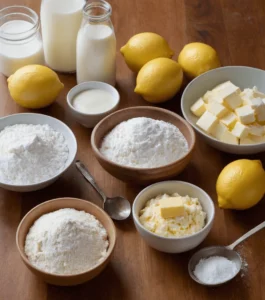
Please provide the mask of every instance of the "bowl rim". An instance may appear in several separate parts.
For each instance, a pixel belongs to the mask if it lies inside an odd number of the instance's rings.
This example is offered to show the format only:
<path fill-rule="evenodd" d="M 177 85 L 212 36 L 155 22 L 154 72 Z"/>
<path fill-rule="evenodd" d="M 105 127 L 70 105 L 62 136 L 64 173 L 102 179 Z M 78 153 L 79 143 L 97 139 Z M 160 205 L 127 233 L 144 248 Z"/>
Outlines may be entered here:
<path fill-rule="evenodd" d="M 199 187 L 191 183 L 183 181 L 175 180 L 168 180 L 166 181 L 161 181 L 150 185 L 143 189 L 135 198 L 133 202 L 132 210 L 132 214 L 134 222 L 144 231 L 154 237 L 159 239 L 172 241 L 173 240 L 178 240 L 180 241 L 189 239 L 199 235 L 204 231 L 210 227 L 212 226 L 215 216 L 215 208 L 214 203 L 212 199 L 209 195 L 209 194 Z M 200 190 L 204 195 L 207 199 L 212 210 L 212 214 L 209 218 L 207 214 L 207 222 L 203 228 L 197 232 L 193 234 L 182 237 L 166 237 L 158 235 L 150 231 L 143 226 L 139 220 L 139 214 L 138 216 L 135 210 L 136 210 L 136 205 L 137 201 L 139 201 L 140 196 L 148 190 L 153 188 L 154 186 L 166 184 L 167 183 L 180 183 L 178 184 L 189 186 L 196 190 Z"/>
<path fill-rule="evenodd" d="M 69 90 L 66 97 L 68 107 L 76 113 L 81 115 L 85 117 L 100 117 L 105 115 L 114 110 L 119 105 L 120 101 L 120 95 L 117 89 L 111 85 L 107 83 L 99 81 L 87 81 L 76 85 Z M 103 87 L 106 87 L 113 91 L 111 93 L 116 102 L 114 106 L 113 106 L 109 109 L 101 113 L 93 113 L 95 114 L 89 113 L 85 113 L 78 110 L 72 105 L 72 102 L 75 96 L 82 92 L 83 91 L 81 91 L 77 92 L 78 87 L 82 86 L 87 87 L 87 88 L 83 90 L 84 91 L 95 89 L 94 85 L 97 84 Z M 105 91 L 107 89 L 103 88 L 104 92 Z M 70 97 L 70 94 L 74 94 L 72 95 Z"/>
<path fill-rule="evenodd" d="M 4 120 L 10 118 L 23 115 L 25 116 L 30 115 L 40 116 L 49 119 L 51 119 L 56 122 L 59 123 L 66 128 L 74 143 L 74 152 L 75 152 L 71 160 L 64 166 L 63 170 L 52 177 L 46 180 L 41 181 L 33 184 L 22 185 L 6 183 L 7 182 L 0 181 L 0 185 L 1 184 L 7 187 L 24 188 L 33 188 L 46 183 L 59 177 L 65 172 L 67 171 L 74 161 L 77 153 L 77 141 L 75 136 L 73 132 L 70 128 L 70 127 L 60 120 L 56 118 L 52 117 L 48 115 L 36 113 L 16 113 L 18 114 L 13 114 L 6 116 L 0 118 L 0 120 Z M 13 125 L 6 125 L 4 128 L 8 126 L 12 126 L 18 124 L 19 123 L 14 123 Z M 55 129 L 51 126 L 48 124 L 53 130 L 59 132 L 59 131 Z M 33 123 L 27 122 L 23 123 L 25 124 L 31 124 Z M 37 123 L 40 125 L 44 125 L 45 124 Z M 65 137 L 62 132 L 60 132 L 64 137 L 65 139 Z"/>
<path fill-rule="evenodd" d="M 117 238 L 117 231 L 114 223 L 112 220 L 105 211 L 98 206 L 93 203 L 90 202 L 90 201 L 78 198 L 67 197 L 63 197 L 61 198 L 57 198 L 46 201 L 41 203 L 34 207 L 29 211 L 27 213 L 22 219 L 19 224 L 16 231 L 16 244 L 17 250 L 18 250 L 21 257 L 24 261 L 27 264 L 36 271 L 37 271 L 46 275 L 62 278 L 79 277 L 77 276 L 83 275 L 92 271 L 99 267 L 99 266 L 104 264 L 109 258 L 113 252 L 116 244 Z M 28 217 L 32 212 L 38 209 L 42 206 L 45 206 L 50 203 L 53 202 L 64 200 L 65 199 L 72 199 L 70 200 L 81 202 L 92 206 L 99 210 L 104 216 L 105 218 L 109 219 L 110 222 L 113 229 L 114 234 L 113 239 L 114 241 L 112 246 L 109 245 L 107 252 L 107 256 L 100 262 L 91 268 L 83 272 L 75 274 L 59 274 L 51 273 L 44 271 L 41 269 L 35 266 L 30 262 L 23 249 L 21 249 L 19 245 L 18 238 L 20 234 L 20 230 L 22 225 Z M 30 226 L 32 226 L 37 219 L 35 219 L 32 225 Z M 64 207 L 64 208 L 68 208 L 69 207 Z"/>
<path fill-rule="evenodd" d="M 155 171 L 159 170 L 162 171 L 184 160 L 193 152 L 196 142 L 196 135 L 191 125 L 183 118 L 179 115 L 169 110 L 157 107 L 147 106 L 135 106 L 133 107 L 121 109 L 110 114 L 101 120 L 94 128 L 91 135 L 91 145 L 93 150 L 96 154 L 98 156 L 104 161 L 105 161 L 110 165 L 114 167 L 118 167 L 123 169 L 127 171 L 144 171 L 142 172 L 151 171 Z M 122 165 L 114 162 L 110 160 L 103 155 L 101 153 L 96 145 L 95 141 L 95 137 L 97 129 L 105 122 L 111 117 L 122 112 L 130 110 L 134 110 L 135 109 L 147 109 L 161 112 L 169 114 L 178 119 L 186 126 L 190 134 L 191 138 L 191 144 L 188 148 L 188 150 L 186 154 L 173 162 L 172 163 L 153 168 L 143 168 L 127 166 Z M 176 127 L 178 126 L 173 125 Z"/>
<path fill-rule="evenodd" d="M 221 67 L 214 69 L 210 70 L 202 74 L 195 78 L 187 85 L 182 94 L 181 99 L 181 110 L 183 115 L 185 119 L 193 128 L 195 130 L 206 138 L 207 138 L 218 144 L 222 145 L 227 145 L 230 147 L 245 149 L 249 149 L 254 147 L 252 146 L 257 146 L 264 145 L 265 143 L 265 142 L 258 143 L 252 144 L 241 144 L 235 145 L 237 144 L 231 144 L 224 142 L 221 141 L 206 133 L 194 124 L 188 116 L 187 117 L 186 111 L 184 107 L 184 102 L 185 102 L 184 98 L 187 91 L 194 83 L 196 81 L 206 76 L 210 73 L 213 73 L 218 72 L 223 69 L 248 69 L 254 71 L 260 71 L 265 72 L 264 70 L 257 68 L 245 66 L 223 66 L 225 67 Z"/>

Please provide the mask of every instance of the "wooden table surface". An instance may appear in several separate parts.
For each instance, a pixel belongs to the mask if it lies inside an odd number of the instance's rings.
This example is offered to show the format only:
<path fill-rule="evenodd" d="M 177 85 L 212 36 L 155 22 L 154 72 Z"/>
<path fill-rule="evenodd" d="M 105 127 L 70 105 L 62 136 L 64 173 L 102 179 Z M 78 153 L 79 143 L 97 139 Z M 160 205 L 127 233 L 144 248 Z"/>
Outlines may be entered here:
<path fill-rule="evenodd" d="M 21 194 L 0 189 L 0 299 L 6 300 L 81 299 L 143 300 L 152 299 L 162 300 L 173 299 L 240 299 L 265 300 L 265 232 L 260 232 L 242 244 L 238 249 L 248 264 L 248 269 L 240 276 L 228 284 L 217 288 L 208 288 L 198 285 L 189 278 L 187 264 L 192 252 L 176 255 L 161 253 L 148 247 L 136 232 L 132 219 L 116 224 L 118 234 L 117 245 L 111 262 L 105 271 L 92 281 L 77 287 L 66 288 L 47 285 L 29 272 L 20 259 L 15 243 L 15 235 L 18 224 L 24 215 L 37 204 L 53 198 L 71 196 L 89 200 L 99 204 L 99 197 L 73 166 L 67 173 L 51 186 L 41 191 Z M 244 65 L 265 69 L 265 0 L 160 0 L 112 0 L 113 14 L 112 18 L 117 36 L 117 86 L 121 96 L 120 108 L 147 104 L 142 98 L 134 93 L 135 78 L 125 64 L 118 49 L 133 35 L 140 32 L 149 31 L 157 32 L 166 38 L 177 55 L 186 43 L 194 41 L 206 42 L 215 47 L 219 54 L 223 65 Z M 93 156 L 90 144 L 91 131 L 82 127 L 73 120 L 66 109 L 66 94 L 76 83 L 74 75 L 59 75 L 66 86 L 57 101 L 50 107 L 39 112 L 58 118 L 68 124 L 75 134 L 78 142 L 78 158 L 85 162 L 99 184 L 109 196 L 120 195 L 126 197 L 132 202 L 137 193 L 141 191 L 142 187 L 121 182 L 104 171 Z M 210 147 L 198 138 L 195 152 L 191 163 L 177 179 L 194 183 L 209 193 L 216 204 L 215 184 L 218 174 L 225 165 L 239 157 L 222 153 Z M 265 199 L 259 205 L 247 211 L 239 212 L 219 209 L 216 205 L 216 215 L 213 228 L 202 246 L 218 244 L 226 245 L 232 242 L 247 231 L 265 219 Z M 0 75 L 0 116 L 28 111 L 16 105 L 9 96 L 6 83 L 6 78 Z M 0 0 L 0 8 L 16 4 L 29 6 L 39 13 L 40 0 Z M 180 94 L 161 107 L 180 113 Z M 250 156 L 262 159 L 265 166 L 265 155 Z"/>

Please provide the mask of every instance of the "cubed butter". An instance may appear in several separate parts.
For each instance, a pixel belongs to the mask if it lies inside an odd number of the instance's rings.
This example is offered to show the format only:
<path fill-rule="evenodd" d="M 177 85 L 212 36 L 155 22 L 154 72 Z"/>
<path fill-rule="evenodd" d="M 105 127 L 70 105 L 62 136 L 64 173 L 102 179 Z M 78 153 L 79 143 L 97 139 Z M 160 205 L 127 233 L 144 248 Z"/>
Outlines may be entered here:
<path fill-rule="evenodd" d="M 264 122 L 265 120 L 265 105 L 262 101 L 263 104 L 259 106 L 255 109 L 256 117 L 258 122 Z"/>
<path fill-rule="evenodd" d="M 170 198 L 162 199 L 161 200 L 160 204 L 160 208 L 161 216 L 164 218 L 172 218 L 182 216 L 184 215 L 185 211 L 183 200 L 181 197 L 168 197 Z"/>
<path fill-rule="evenodd" d="M 214 126 L 214 127 L 212 131 L 212 136 L 219 140 L 220 140 L 225 131 L 227 131 L 228 130 L 226 126 L 223 123 L 219 122 Z"/>
<path fill-rule="evenodd" d="M 249 134 L 252 135 L 257 136 L 261 136 L 265 134 L 265 130 L 264 126 L 261 125 L 257 123 L 255 123 L 247 126 L 249 131 Z"/>
<path fill-rule="evenodd" d="M 191 107 L 191 109 L 192 113 L 198 117 L 202 116 L 203 114 L 206 110 L 206 106 L 202 98 L 199 98 Z"/>
<path fill-rule="evenodd" d="M 256 111 L 260 109 L 261 107 L 265 105 L 261 98 L 254 98 L 250 100 L 250 106 Z"/>
<path fill-rule="evenodd" d="M 239 143 L 239 139 L 228 130 L 224 131 L 220 138 L 220 142 L 221 141 L 225 143 L 231 144 L 235 144 L 238 145 Z"/>
<path fill-rule="evenodd" d="M 234 127 L 231 132 L 234 136 L 238 138 L 242 138 L 247 137 L 249 132 L 248 127 L 239 122 L 236 122 L 235 126 Z"/>
<path fill-rule="evenodd" d="M 226 87 L 227 86 L 231 85 L 233 83 L 231 81 L 227 81 L 225 82 L 224 82 L 216 86 L 212 91 L 216 91 L 215 92 Z"/>
<path fill-rule="evenodd" d="M 251 137 L 250 136 L 246 136 L 248 137 L 245 137 L 241 139 L 240 140 L 240 144 L 243 145 L 254 144 L 255 143 Z"/>
<path fill-rule="evenodd" d="M 211 133 L 212 130 L 217 123 L 218 121 L 217 117 L 213 114 L 211 112 L 205 111 L 205 112 L 199 119 L 196 124 L 197 124 L 198 128 L 199 127 L 208 133 Z"/>
<path fill-rule="evenodd" d="M 240 97 L 241 97 L 243 101 L 243 105 L 251 105 L 251 101 L 254 97 L 254 94 L 252 89 L 248 88 L 247 88 L 243 90 L 244 91 L 240 93 Z"/>
<path fill-rule="evenodd" d="M 219 95 L 212 91 L 208 91 L 204 94 L 203 98 L 204 102 L 208 104 L 212 102 L 218 102 L 222 104 L 223 103 L 223 99 L 218 96 Z"/>
<path fill-rule="evenodd" d="M 259 91 L 257 87 L 255 86 L 254 85 L 253 90 L 254 97 L 265 98 L 265 94 Z"/>
<path fill-rule="evenodd" d="M 212 102 L 208 104 L 207 109 L 208 111 L 212 113 L 218 118 L 220 118 L 227 114 L 229 112 L 227 108 L 223 105 L 217 102 Z"/>
<path fill-rule="evenodd" d="M 242 100 L 239 94 L 241 92 L 239 88 L 230 82 L 229 82 L 221 88 L 219 89 L 215 92 L 218 96 L 218 97 L 222 98 L 225 104 L 229 109 L 233 110 L 241 106 L 243 101 Z"/>
<path fill-rule="evenodd" d="M 222 118 L 219 120 L 230 129 L 232 129 L 237 121 L 237 118 L 235 114 L 231 112 L 232 113 L 229 113 Z"/>
<path fill-rule="evenodd" d="M 251 123 L 255 122 L 255 112 L 250 105 L 246 105 L 235 109 L 235 111 L 241 123 L 246 125 Z"/>

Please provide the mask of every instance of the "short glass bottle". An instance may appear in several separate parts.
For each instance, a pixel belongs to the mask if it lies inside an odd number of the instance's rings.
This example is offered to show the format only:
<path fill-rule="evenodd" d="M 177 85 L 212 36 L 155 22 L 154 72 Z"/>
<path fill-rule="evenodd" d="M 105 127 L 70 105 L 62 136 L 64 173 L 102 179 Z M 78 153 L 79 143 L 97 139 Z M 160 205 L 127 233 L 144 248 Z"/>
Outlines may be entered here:
<path fill-rule="evenodd" d="M 83 9 L 83 19 L 81 27 L 79 30 L 77 40 L 77 82 L 80 83 L 88 81 L 98 81 L 105 82 L 112 85 L 115 85 L 116 78 L 116 39 L 114 29 L 110 18 L 112 11 L 111 5 L 105 1 L 101 0 L 88 2 Z"/>
<path fill-rule="evenodd" d="M 43 49 L 40 31 L 40 24 L 38 15 L 30 8 L 22 6 L 11 6 L 0 10 L 0 72 L 8 77 L 21 67 L 31 64 L 44 64 Z"/>

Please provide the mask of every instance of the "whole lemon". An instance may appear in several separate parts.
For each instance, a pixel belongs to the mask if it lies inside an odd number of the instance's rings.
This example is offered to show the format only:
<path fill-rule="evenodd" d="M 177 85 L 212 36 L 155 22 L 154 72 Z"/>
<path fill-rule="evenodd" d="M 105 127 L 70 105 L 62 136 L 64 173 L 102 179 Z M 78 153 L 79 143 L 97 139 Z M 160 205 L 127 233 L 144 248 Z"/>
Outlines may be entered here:
<path fill-rule="evenodd" d="M 49 105 L 54 102 L 56 98 L 64 86 L 60 81 L 58 75 L 53 71 L 47 67 L 40 65 L 28 65 L 19 69 L 12 75 L 8 79 L 8 86 L 11 96 L 15 102 L 23 107 L 33 109 L 37 109 L 45 107 Z"/>
<path fill-rule="evenodd" d="M 217 180 L 216 187 L 218 198 L 219 207 L 227 209 L 233 209 L 242 210 L 247 209 L 257 204 L 262 198 L 265 192 L 265 172 L 263 168 L 260 160 L 253 160 L 241 159 L 233 162 L 227 165 L 221 172 Z"/>
<path fill-rule="evenodd" d="M 181 66 L 183 70 L 185 75 L 190 79 L 192 79 L 212 69 L 220 67 L 220 63 L 219 58 L 216 51 L 210 46 L 203 43 L 195 42 L 186 45 L 179 54 L 178 61 Z"/>
<path fill-rule="evenodd" d="M 145 64 L 138 74 L 136 81 L 137 85 L 134 91 L 142 96 L 145 100 L 149 102 L 156 103 L 164 102 L 172 98 L 179 90 L 182 84 L 183 77 L 183 73 L 180 65 L 176 62 L 168 58 L 157 58 Z"/>
<path fill-rule="evenodd" d="M 155 33 L 147 32 L 134 35 L 120 50 L 125 59 L 127 66 L 134 72 L 138 72 L 143 66 L 145 64 L 151 60 L 156 58 L 163 57 L 170 58 L 175 54 L 170 48 L 166 40 L 161 36 Z"/>

